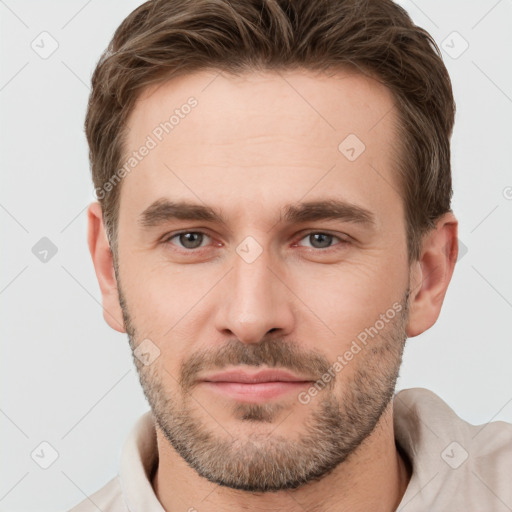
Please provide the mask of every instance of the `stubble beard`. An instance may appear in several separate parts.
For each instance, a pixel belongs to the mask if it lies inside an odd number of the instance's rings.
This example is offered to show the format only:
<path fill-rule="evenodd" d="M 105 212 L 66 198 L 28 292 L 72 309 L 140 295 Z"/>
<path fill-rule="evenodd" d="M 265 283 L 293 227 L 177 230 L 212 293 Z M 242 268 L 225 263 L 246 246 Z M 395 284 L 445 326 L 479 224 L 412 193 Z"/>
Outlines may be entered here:
<path fill-rule="evenodd" d="M 241 425 L 236 435 L 230 435 L 229 429 L 215 420 L 214 411 L 208 411 L 208 404 L 200 404 L 192 394 L 196 383 L 194 377 L 201 370 L 243 364 L 290 369 L 321 377 L 332 364 L 322 354 L 298 352 L 293 344 L 277 339 L 266 338 L 258 344 L 245 344 L 233 339 L 221 349 L 195 355 L 182 363 L 178 378 L 172 378 L 161 362 L 146 366 L 133 356 L 141 385 L 158 427 L 175 451 L 201 476 L 214 483 L 234 489 L 262 493 L 293 489 L 326 476 L 347 459 L 373 431 L 393 397 L 406 338 L 405 327 L 407 323 L 409 290 L 402 300 L 400 311 L 375 338 L 370 341 L 350 363 L 354 368 L 347 379 L 343 369 L 308 405 L 297 404 L 293 407 L 309 407 L 310 411 L 301 428 L 302 433 L 292 439 L 277 433 L 279 425 L 289 416 L 282 401 L 257 404 L 237 402 L 232 405 L 232 415 Z M 138 336 L 118 281 L 118 288 L 126 329 L 132 350 L 143 340 Z M 164 376 L 168 382 L 178 381 L 178 390 L 166 389 L 163 384 Z M 248 434 L 239 434 L 246 429 Z"/>

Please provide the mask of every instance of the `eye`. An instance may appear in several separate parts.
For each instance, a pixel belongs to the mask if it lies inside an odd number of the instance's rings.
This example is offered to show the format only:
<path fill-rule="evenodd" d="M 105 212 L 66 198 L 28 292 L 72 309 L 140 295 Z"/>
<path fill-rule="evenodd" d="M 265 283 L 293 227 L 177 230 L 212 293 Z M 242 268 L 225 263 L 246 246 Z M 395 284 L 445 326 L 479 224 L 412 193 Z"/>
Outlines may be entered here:
<path fill-rule="evenodd" d="M 165 244 L 170 243 L 176 246 L 180 249 L 190 252 L 207 246 L 209 241 L 211 241 L 211 237 L 202 231 L 183 231 L 166 237 L 161 241 Z M 310 232 L 303 236 L 295 245 L 321 250 L 327 250 L 333 248 L 337 245 L 342 246 L 349 244 L 348 236 L 345 238 L 324 232 Z M 299 242 L 305 240 L 310 241 L 309 245 L 304 245 Z"/>
<path fill-rule="evenodd" d="M 317 249 L 328 249 L 332 247 L 333 240 L 337 240 L 342 245 L 350 243 L 348 240 L 328 233 L 322 232 L 310 232 L 304 236 L 301 240 L 308 240 L 312 243 L 308 246 Z"/>
<path fill-rule="evenodd" d="M 173 238 L 178 240 L 179 244 L 173 244 L 184 249 L 191 250 L 200 248 L 205 238 L 210 238 L 206 234 L 202 232 L 187 231 L 185 232 L 177 233 L 166 238 L 163 242 L 166 243 L 172 243 Z"/>

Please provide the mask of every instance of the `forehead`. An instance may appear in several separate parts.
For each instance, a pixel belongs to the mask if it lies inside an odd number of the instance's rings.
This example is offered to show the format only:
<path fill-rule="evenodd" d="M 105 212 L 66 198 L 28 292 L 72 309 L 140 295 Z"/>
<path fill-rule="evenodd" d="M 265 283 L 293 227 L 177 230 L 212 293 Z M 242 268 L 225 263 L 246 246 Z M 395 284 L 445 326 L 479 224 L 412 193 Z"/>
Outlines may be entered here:
<path fill-rule="evenodd" d="M 285 71 L 246 72 L 240 75 L 232 75 L 219 71 L 205 70 L 185 75 L 145 89 L 139 97 L 127 122 L 129 131 L 128 146 L 134 146 L 161 124 L 171 120 L 173 128 L 172 138 L 177 142 L 232 142 L 234 130 L 245 137 L 278 133 L 285 127 L 291 128 L 290 136 L 312 139 L 310 131 L 313 126 L 319 132 L 332 133 L 335 142 L 343 132 L 356 133 L 363 139 L 393 109 L 394 99 L 389 89 L 372 78 L 347 69 L 327 74 L 305 70 Z M 194 130 L 194 141 L 190 140 L 188 127 Z M 192 102 L 198 104 L 190 109 L 186 105 Z M 376 131 L 372 136 L 377 136 L 386 129 Z M 180 122 L 188 116 L 186 124 Z M 385 122 L 383 128 L 390 127 Z"/>
<path fill-rule="evenodd" d="M 214 204 L 239 201 L 241 206 L 248 201 L 277 200 L 284 194 L 295 194 L 297 199 L 309 191 L 332 190 L 332 183 L 345 188 L 349 200 L 369 203 L 382 200 L 384 196 L 377 186 L 389 181 L 387 194 L 396 197 L 397 187 L 393 169 L 396 165 L 394 159 L 396 110 L 391 92 L 372 78 L 347 70 L 328 75 L 302 70 L 283 72 L 249 72 L 236 76 L 214 71 L 203 71 L 179 77 L 145 90 L 136 103 L 127 123 L 128 130 L 125 146 L 125 162 L 132 159 L 122 186 L 121 201 L 140 212 L 152 201 L 163 196 L 181 196 Z"/>

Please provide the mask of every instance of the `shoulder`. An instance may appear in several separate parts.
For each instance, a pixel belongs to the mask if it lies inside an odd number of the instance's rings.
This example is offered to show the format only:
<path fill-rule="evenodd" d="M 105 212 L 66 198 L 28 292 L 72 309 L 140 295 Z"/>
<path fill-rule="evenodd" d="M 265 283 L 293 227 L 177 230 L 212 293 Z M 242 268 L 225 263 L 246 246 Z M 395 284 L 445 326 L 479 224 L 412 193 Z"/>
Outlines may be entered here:
<path fill-rule="evenodd" d="M 473 425 L 458 416 L 451 407 L 433 392 L 422 388 L 414 388 L 401 391 L 394 397 L 394 421 L 396 441 L 410 459 L 413 469 L 410 485 L 402 503 L 409 503 L 407 510 L 444 509 L 455 511 L 464 510 L 487 511 L 502 510 L 503 504 L 512 505 L 512 489 L 511 483 L 512 463 L 512 424 L 502 421 L 489 422 L 481 425 Z"/>
<path fill-rule="evenodd" d="M 512 451 L 512 424 L 504 421 L 492 421 L 479 425 L 473 425 L 458 416 L 450 406 L 432 391 L 422 388 L 404 389 L 396 394 L 394 400 L 394 408 L 396 412 L 394 419 L 396 427 L 407 426 L 409 433 L 413 431 L 421 433 L 426 429 L 439 436 L 454 436 L 463 440 L 475 449 L 475 453 L 493 453 L 493 449 L 498 447 Z"/>
<path fill-rule="evenodd" d="M 124 500 L 121 486 L 119 476 L 116 476 L 106 484 L 106 485 L 83 500 L 67 512 L 98 512 L 99 509 L 103 512 L 129 512 Z"/>

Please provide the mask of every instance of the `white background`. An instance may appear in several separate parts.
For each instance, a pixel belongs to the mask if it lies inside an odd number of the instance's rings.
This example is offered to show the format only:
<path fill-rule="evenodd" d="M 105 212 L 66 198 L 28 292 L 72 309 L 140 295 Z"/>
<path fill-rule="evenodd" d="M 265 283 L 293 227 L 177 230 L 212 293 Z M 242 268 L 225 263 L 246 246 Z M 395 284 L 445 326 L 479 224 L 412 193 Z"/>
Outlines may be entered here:
<path fill-rule="evenodd" d="M 0 419 L 2 454 L 0 481 L 0 511 L 65 511 L 102 486 L 117 473 L 122 443 L 137 417 L 149 408 L 142 394 L 125 335 L 114 332 L 102 321 L 101 297 L 86 244 L 86 206 L 93 200 L 83 124 L 90 78 L 96 62 L 121 20 L 141 2 L 135 1 L 26 1 L 0 0 L 1 59 L 0 82 L 0 137 L 1 161 L 0 218 L 2 237 L 0 275 L 1 349 L 1 388 Z M 462 49 L 463 40 L 450 34 L 456 30 L 470 46 L 456 59 L 442 52 L 452 78 L 458 110 L 453 141 L 454 210 L 460 222 L 459 238 L 468 251 L 459 261 L 438 323 L 426 333 L 408 341 L 398 388 L 425 387 L 437 393 L 463 418 L 478 425 L 492 420 L 512 421 L 512 270 L 512 136 L 512 70 L 510 52 L 512 45 L 512 0 L 401 1 L 416 22 L 432 34 L 440 46 L 450 44 L 452 54 Z M 42 59 L 30 46 L 43 30 L 49 32 L 60 46 L 48 59 Z M 58 452 L 58 459 L 47 469 L 40 468 L 30 455 L 45 440 Z M 31 248 L 43 237 L 48 237 L 59 251 L 45 264 L 35 257 Z"/>

